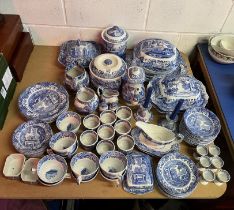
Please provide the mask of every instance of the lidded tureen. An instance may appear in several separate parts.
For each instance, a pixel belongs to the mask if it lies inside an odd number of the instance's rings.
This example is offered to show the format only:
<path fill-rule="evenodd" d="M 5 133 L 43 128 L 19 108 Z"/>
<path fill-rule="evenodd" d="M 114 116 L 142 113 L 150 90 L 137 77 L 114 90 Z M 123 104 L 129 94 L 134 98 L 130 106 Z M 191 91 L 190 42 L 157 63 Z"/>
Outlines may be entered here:
<path fill-rule="evenodd" d="M 101 49 L 99 45 L 96 42 L 92 41 L 82 41 L 78 40 L 70 40 L 66 42 L 63 43 L 60 48 L 60 52 L 59 54 L 58 61 L 68 69 L 69 69 L 78 64 L 79 65 L 85 68 L 88 67 L 91 60 L 98 55 L 101 54 Z"/>
<path fill-rule="evenodd" d="M 153 93 L 151 98 L 153 103 L 160 111 L 167 112 L 172 112 L 180 99 L 185 100 L 180 110 L 185 110 L 189 108 L 197 106 L 198 107 L 204 107 L 207 103 L 209 98 L 204 85 L 199 81 L 192 76 L 185 75 L 181 76 L 168 76 L 161 78 L 154 77 L 150 82 L 148 86 L 153 88 Z"/>
<path fill-rule="evenodd" d="M 106 54 L 102 54 L 93 59 L 89 66 L 90 72 L 90 76 L 92 84 L 96 87 L 100 86 L 104 88 L 108 88 L 117 89 L 119 88 L 121 84 L 121 80 L 127 68 L 127 66 L 123 59 L 122 59 L 116 55 L 107 53 Z"/>

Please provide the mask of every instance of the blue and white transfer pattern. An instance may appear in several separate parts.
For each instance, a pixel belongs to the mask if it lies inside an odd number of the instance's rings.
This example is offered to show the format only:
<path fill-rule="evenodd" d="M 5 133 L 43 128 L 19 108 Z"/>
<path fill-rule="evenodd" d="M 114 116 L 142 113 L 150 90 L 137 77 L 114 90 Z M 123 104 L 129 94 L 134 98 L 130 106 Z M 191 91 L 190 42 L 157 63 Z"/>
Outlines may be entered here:
<path fill-rule="evenodd" d="M 156 170 L 156 176 L 158 184 L 160 187 L 165 193 L 174 197 L 178 197 L 182 198 L 182 197 L 190 195 L 195 189 L 198 183 L 199 179 L 198 169 L 197 168 L 194 162 L 186 156 L 181 154 L 177 152 L 173 152 L 163 156 L 158 163 Z"/>
<path fill-rule="evenodd" d="M 32 120 L 19 125 L 17 128 L 14 132 L 12 138 L 12 143 L 15 148 L 18 152 L 23 154 L 28 157 L 39 157 L 43 155 L 43 154 L 46 150 L 49 144 L 49 141 L 53 134 L 52 130 L 49 124 L 43 122 L 38 120 Z"/>
<path fill-rule="evenodd" d="M 18 99 L 18 106 L 21 113 L 28 119 L 36 119 L 47 122 L 53 122 L 59 115 L 65 111 L 67 111 L 69 107 L 69 96 L 65 88 L 62 86 L 56 83 L 50 82 L 42 82 L 33 85 L 27 88 L 21 94 Z"/>
<path fill-rule="evenodd" d="M 71 68 L 78 64 L 79 65 L 85 68 L 87 68 L 88 67 L 91 60 L 100 54 L 101 54 L 101 49 L 100 45 L 95 42 L 91 41 L 70 40 L 69 40 L 61 45 L 58 59 L 59 63 L 60 63 L 66 67 L 66 70 Z"/>
<path fill-rule="evenodd" d="M 123 183 L 123 186 L 124 190 L 130 193 L 135 194 L 143 194 L 148 193 L 153 191 L 154 185 L 154 181 L 152 169 L 152 161 L 150 157 L 150 156 L 138 152 L 134 152 L 126 156 L 128 161 L 127 170 Z"/>

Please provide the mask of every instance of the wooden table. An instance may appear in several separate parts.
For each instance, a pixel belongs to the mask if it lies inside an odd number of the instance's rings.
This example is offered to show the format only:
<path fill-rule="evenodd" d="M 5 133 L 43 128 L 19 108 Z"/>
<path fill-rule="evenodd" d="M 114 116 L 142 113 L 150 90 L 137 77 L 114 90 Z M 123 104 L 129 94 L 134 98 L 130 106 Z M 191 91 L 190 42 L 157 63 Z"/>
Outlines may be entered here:
<path fill-rule="evenodd" d="M 144 195 L 133 195 L 126 192 L 120 187 L 118 188 L 114 187 L 108 182 L 102 178 L 100 174 L 92 181 L 78 186 L 73 179 L 67 179 L 60 185 L 52 187 L 47 187 L 40 185 L 32 185 L 24 183 L 18 180 L 10 180 L 4 177 L 1 172 L 0 179 L 0 198 L 16 198 L 33 199 L 37 198 L 44 199 L 79 199 L 83 198 L 90 199 L 110 199 L 117 198 L 115 199 L 140 198 L 166 198 L 159 190 L 156 186 L 154 192 Z M 22 91 L 30 85 L 40 81 L 52 81 L 61 83 L 63 82 L 64 72 L 63 68 L 57 63 L 58 47 L 48 47 L 36 46 L 32 53 L 26 68 L 22 82 L 18 84 L 15 94 L 9 108 L 9 112 L 3 129 L 0 133 L 0 168 L 3 169 L 5 160 L 8 155 L 16 152 L 11 142 L 11 137 L 14 130 L 19 125 L 25 121 L 21 114 L 19 112 L 17 106 L 17 99 L 21 91 Z M 213 199 L 218 198 L 224 194 L 226 190 L 226 184 L 219 187 L 212 183 L 205 186 L 198 184 L 196 190 L 191 194 L 189 198 Z M 191 156 L 193 149 L 184 143 L 181 143 L 181 152 L 189 156 Z M 156 168 L 156 163 L 153 167 Z M 157 118 L 158 114 L 155 112 Z"/>

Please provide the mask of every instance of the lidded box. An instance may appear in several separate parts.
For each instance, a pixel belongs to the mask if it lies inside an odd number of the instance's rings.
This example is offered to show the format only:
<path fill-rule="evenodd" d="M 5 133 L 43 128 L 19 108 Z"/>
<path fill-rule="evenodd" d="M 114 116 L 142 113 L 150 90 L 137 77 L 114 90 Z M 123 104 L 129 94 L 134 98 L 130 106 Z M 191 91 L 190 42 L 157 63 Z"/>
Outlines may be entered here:
<path fill-rule="evenodd" d="M 103 40 L 107 41 L 108 42 L 114 43 L 125 42 L 127 41 L 129 36 L 127 32 L 122 28 L 118 26 L 111 26 L 113 27 L 106 28 L 106 29 L 102 31 L 102 36 Z"/>

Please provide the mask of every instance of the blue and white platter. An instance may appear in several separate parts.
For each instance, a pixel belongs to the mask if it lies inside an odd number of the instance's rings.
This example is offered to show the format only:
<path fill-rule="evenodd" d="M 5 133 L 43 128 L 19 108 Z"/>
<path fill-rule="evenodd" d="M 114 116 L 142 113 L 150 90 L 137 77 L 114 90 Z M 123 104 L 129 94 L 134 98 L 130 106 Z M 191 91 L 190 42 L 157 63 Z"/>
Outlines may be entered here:
<path fill-rule="evenodd" d="M 52 130 L 49 124 L 46 123 L 38 120 L 32 120 L 24 123 L 18 126 L 16 130 L 14 132 L 12 138 L 12 143 L 15 148 L 18 152 L 23 154 L 28 157 L 39 157 L 43 155 L 47 148 L 49 144 L 49 141 L 53 134 Z"/>
<path fill-rule="evenodd" d="M 123 181 L 123 187 L 125 191 L 134 194 L 143 194 L 148 193 L 153 191 L 154 187 L 154 179 L 152 169 L 152 162 L 151 157 L 147 155 L 139 152 L 134 152 L 128 155 L 127 156 L 127 171 Z"/>
<path fill-rule="evenodd" d="M 35 84 L 25 89 L 20 95 L 18 99 L 18 106 L 21 113 L 28 119 L 37 119 L 46 122 L 51 122 L 55 121 L 58 116 L 69 109 L 69 96 L 65 88 L 62 86 L 56 83 L 52 82 L 41 82 L 36 84 Z"/>
<path fill-rule="evenodd" d="M 165 155 L 159 160 L 156 170 L 156 174 L 157 184 L 158 184 L 160 189 L 166 194 L 172 197 L 177 198 L 181 198 L 189 196 L 196 188 L 199 180 L 199 175 L 198 170 L 194 162 L 189 158 L 188 157 L 177 152 L 173 152 Z"/>
<path fill-rule="evenodd" d="M 192 76 L 184 75 L 170 75 L 163 77 L 154 77 L 149 83 L 148 88 L 153 86 L 153 92 L 151 97 L 153 105 L 161 112 L 172 112 L 180 99 L 185 100 L 180 110 L 185 110 L 189 108 L 197 106 L 198 107 L 205 107 L 208 101 L 209 96 L 207 94 L 205 86 L 200 81 L 196 79 Z"/>
<path fill-rule="evenodd" d="M 162 157 L 164 155 L 170 152 L 172 152 L 179 151 L 180 149 L 180 145 L 178 144 L 173 144 L 170 150 L 169 150 L 165 152 L 161 152 L 163 151 L 153 149 L 146 145 L 142 143 L 140 137 L 145 135 L 141 135 L 142 130 L 138 128 L 134 128 L 131 132 L 131 134 L 134 139 L 136 145 L 139 150 L 152 156 Z"/>

